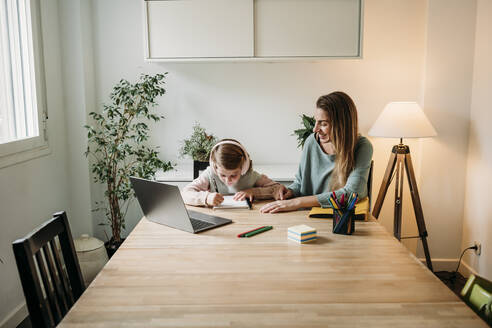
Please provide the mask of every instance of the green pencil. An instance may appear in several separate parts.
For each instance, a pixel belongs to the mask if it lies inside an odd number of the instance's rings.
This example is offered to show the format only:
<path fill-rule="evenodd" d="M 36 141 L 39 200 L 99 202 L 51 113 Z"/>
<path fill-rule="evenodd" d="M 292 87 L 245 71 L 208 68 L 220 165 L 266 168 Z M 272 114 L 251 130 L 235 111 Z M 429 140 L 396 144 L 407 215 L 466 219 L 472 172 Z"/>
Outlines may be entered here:
<path fill-rule="evenodd" d="M 265 226 L 265 227 L 251 232 L 243 235 L 245 237 L 250 237 L 263 232 L 266 231 L 267 231 L 273 228 L 272 226 Z"/>

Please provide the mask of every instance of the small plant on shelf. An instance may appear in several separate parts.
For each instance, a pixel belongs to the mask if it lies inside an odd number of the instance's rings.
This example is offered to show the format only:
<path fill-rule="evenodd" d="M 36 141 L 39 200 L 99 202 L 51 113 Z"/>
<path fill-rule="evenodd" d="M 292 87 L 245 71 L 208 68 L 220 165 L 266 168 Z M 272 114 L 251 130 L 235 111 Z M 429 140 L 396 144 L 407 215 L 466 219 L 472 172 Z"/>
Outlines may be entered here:
<path fill-rule="evenodd" d="M 207 134 L 205 129 L 196 121 L 193 127 L 193 132 L 189 138 L 182 141 L 182 146 L 180 152 L 181 157 L 189 156 L 195 161 L 208 162 L 211 149 L 215 144 L 217 142 L 217 138 L 212 134 Z"/>
<path fill-rule="evenodd" d="M 314 117 L 303 114 L 303 115 L 300 116 L 302 120 L 301 122 L 303 126 L 302 128 L 294 130 L 293 136 L 294 134 L 297 138 L 298 144 L 298 148 L 303 148 L 304 144 L 306 140 L 313 132 L 314 127 L 315 125 L 315 121 Z"/>
<path fill-rule="evenodd" d="M 193 160 L 193 176 L 195 179 L 198 175 L 200 170 L 204 170 L 208 166 L 209 162 L 210 151 L 217 142 L 219 140 L 212 134 L 207 134 L 206 130 L 197 122 L 195 122 L 191 136 L 189 138 L 182 141 L 182 145 L 179 152 L 181 157 L 190 156 Z"/>

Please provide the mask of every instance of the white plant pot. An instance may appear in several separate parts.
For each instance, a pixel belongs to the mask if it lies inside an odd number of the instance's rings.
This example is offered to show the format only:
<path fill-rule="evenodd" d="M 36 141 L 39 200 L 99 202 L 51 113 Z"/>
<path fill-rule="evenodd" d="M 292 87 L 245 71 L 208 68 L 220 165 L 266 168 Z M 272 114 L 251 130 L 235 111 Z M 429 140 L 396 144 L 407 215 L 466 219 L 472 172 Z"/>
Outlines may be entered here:
<path fill-rule="evenodd" d="M 78 238 L 74 240 L 75 247 L 79 261 L 80 266 L 83 278 L 86 286 L 88 286 L 108 261 L 108 258 L 106 250 L 104 246 L 104 242 L 96 238 L 90 236 L 85 233 Z"/>

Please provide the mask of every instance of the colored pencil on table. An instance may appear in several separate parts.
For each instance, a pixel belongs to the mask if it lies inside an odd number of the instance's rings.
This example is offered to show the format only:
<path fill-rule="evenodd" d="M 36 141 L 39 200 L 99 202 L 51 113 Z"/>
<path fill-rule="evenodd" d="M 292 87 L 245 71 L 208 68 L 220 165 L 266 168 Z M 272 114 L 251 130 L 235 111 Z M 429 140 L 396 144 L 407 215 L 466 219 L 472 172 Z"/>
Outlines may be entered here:
<path fill-rule="evenodd" d="M 238 238 L 244 237 L 246 233 L 247 234 L 255 231 L 266 227 L 267 226 L 262 226 L 257 228 L 256 228 L 249 231 L 247 231 L 237 235 Z"/>
<path fill-rule="evenodd" d="M 266 226 L 260 229 L 255 230 L 255 231 L 246 234 L 243 236 L 248 238 L 255 235 L 272 229 L 274 227 L 270 226 Z"/>

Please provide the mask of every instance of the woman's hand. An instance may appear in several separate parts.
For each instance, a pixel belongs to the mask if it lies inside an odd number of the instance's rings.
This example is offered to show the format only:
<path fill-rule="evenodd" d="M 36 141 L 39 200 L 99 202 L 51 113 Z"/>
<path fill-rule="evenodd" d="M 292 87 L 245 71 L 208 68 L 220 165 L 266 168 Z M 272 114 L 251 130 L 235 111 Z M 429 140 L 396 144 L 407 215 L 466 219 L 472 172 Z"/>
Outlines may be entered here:
<path fill-rule="evenodd" d="M 253 201 L 254 195 L 254 193 L 252 189 L 245 189 L 247 190 L 240 191 L 235 194 L 233 198 L 234 200 L 241 201 L 246 199 L 247 198 L 251 201 Z"/>
<path fill-rule="evenodd" d="M 300 206 L 300 205 L 296 198 L 292 199 L 286 200 L 277 200 L 277 201 L 266 204 L 260 208 L 260 212 L 263 213 L 273 213 L 289 211 L 297 210 Z"/>
<path fill-rule="evenodd" d="M 222 203 L 224 199 L 223 195 L 219 193 L 210 193 L 207 197 L 206 201 L 209 206 L 216 206 Z"/>

